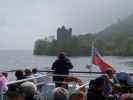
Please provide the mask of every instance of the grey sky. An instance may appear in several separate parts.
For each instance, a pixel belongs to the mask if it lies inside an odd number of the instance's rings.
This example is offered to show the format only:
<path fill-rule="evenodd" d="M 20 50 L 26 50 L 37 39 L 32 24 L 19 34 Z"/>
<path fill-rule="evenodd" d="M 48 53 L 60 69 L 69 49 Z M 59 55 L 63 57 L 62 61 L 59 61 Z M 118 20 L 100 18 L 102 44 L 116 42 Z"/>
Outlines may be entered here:
<path fill-rule="evenodd" d="M 73 29 L 73 34 L 80 34 L 92 32 L 96 32 L 103 29 L 107 26 L 117 21 L 118 18 L 123 18 L 128 15 L 133 14 L 133 0 L 0 0 L 0 49 L 27 49 L 31 50 L 33 47 L 34 41 L 40 38 L 51 35 L 56 35 L 56 28 L 64 24 L 69 28 L 70 27 L 74 28 Z"/>

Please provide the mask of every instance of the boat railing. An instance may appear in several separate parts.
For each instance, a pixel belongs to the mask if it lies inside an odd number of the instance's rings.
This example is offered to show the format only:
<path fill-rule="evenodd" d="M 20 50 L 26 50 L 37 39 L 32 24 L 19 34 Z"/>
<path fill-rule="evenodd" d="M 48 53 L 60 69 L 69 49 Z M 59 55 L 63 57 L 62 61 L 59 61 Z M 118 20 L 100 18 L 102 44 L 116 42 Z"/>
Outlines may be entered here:
<path fill-rule="evenodd" d="M 70 73 L 77 73 L 90 74 L 106 74 L 104 72 L 100 72 L 88 71 L 75 71 L 71 70 Z M 55 71 L 53 70 L 38 70 L 38 72 L 53 73 Z M 18 70 L 10 70 L 8 71 L 3 71 L 6 72 L 14 72 Z M 133 76 L 133 73 L 126 73 L 128 74 Z M 116 72 L 116 74 L 117 74 L 117 73 Z"/>
<path fill-rule="evenodd" d="M 70 77 L 74 76 L 75 77 L 79 77 L 80 78 L 85 77 L 89 79 L 89 77 L 94 78 L 98 77 L 97 76 L 83 75 L 76 75 L 72 74 L 68 75 L 64 75 L 56 74 L 49 73 L 36 77 L 28 78 L 20 80 L 15 81 L 11 81 L 6 84 L 9 85 L 23 82 L 32 80 L 44 77 L 45 78 L 47 79 L 48 77 L 49 79 L 53 76 L 57 76 Z M 36 85 L 39 85 L 40 83 L 39 84 L 37 83 Z M 51 81 L 50 80 L 50 82 L 51 82 Z M 43 83 L 43 82 L 42 81 L 42 83 Z M 45 81 L 45 83 L 46 83 L 46 82 Z M 47 83 L 48 83 L 48 82 L 47 81 Z"/>
<path fill-rule="evenodd" d="M 103 73 L 101 72 L 96 72 L 84 71 L 75 71 L 71 70 L 68 72 L 73 73 Z M 38 70 L 38 72 L 54 72 L 54 70 Z M 16 72 L 18 70 L 9 70 L 7 71 L 1 71 L 4 72 Z"/>

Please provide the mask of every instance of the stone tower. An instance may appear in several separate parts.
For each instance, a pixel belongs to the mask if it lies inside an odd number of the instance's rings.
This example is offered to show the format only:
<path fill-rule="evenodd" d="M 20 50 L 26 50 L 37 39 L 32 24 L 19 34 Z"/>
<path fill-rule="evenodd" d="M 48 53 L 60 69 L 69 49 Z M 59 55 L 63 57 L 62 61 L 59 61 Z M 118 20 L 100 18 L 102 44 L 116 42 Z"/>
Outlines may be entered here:
<path fill-rule="evenodd" d="M 66 29 L 65 26 L 61 26 L 63 27 L 57 29 L 57 40 L 61 41 L 70 39 L 72 36 L 72 28 Z"/>

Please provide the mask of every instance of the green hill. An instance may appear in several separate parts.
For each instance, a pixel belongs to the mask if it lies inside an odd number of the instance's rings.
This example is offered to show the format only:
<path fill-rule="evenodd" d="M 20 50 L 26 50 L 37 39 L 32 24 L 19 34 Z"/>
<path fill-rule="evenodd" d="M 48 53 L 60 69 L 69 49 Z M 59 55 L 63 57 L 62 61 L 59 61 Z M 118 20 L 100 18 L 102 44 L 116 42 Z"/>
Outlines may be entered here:
<path fill-rule="evenodd" d="M 103 30 L 97 33 L 93 34 L 88 34 L 76 36 L 74 36 L 70 39 L 62 41 L 52 40 L 54 41 L 50 42 L 46 40 L 43 39 L 39 40 L 36 41 L 34 50 L 34 54 L 39 55 L 55 55 L 62 51 L 66 52 L 68 55 L 73 56 L 87 56 L 91 54 L 91 44 L 93 40 L 95 43 L 95 47 L 97 47 L 103 55 L 109 55 L 126 56 L 133 56 L 133 15 L 130 16 L 122 20 L 120 20 L 116 23 L 111 25 Z"/>
<path fill-rule="evenodd" d="M 123 20 L 118 21 L 116 24 L 112 24 L 112 25 L 106 28 L 100 32 L 98 32 L 95 36 L 96 43 L 100 50 L 101 49 L 102 49 L 101 52 L 103 51 L 104 52 L 108 55 L 113 55 L 128 56 L 133 56 L 133 44 L 132 46 L 133 40 L 133 15 L 128 17 Z M 100 46 L 101 45 L 103 46 Z M 104 49 L 106 50 L 103 50 Z"/>
<path fill-rule="evenodd" d="M 122 20 L 118 20 L 118 22 L 114 24 L 113 24 L 106 28 L 102 31 L 98 32 L 99 33 L 105 36 L 109 34 L 116 33 L 132 33 L 133 31 L 133 15 L 129 16 L 126 18 Z"/>

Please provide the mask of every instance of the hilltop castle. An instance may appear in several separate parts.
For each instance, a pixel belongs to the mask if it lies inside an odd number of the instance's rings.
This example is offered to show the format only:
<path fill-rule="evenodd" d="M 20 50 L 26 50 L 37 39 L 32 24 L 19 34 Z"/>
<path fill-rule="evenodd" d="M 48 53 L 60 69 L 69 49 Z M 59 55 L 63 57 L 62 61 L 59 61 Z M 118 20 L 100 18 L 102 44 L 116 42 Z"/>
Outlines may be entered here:
<path fill-rule="evenodd" d="M 72 28 L 66 29 L 65 26 L 61 26 L 63 27 L 57 29 L 57 40 L 60 41 L 67 40 L 71 38 L 72 36 Z"/>

